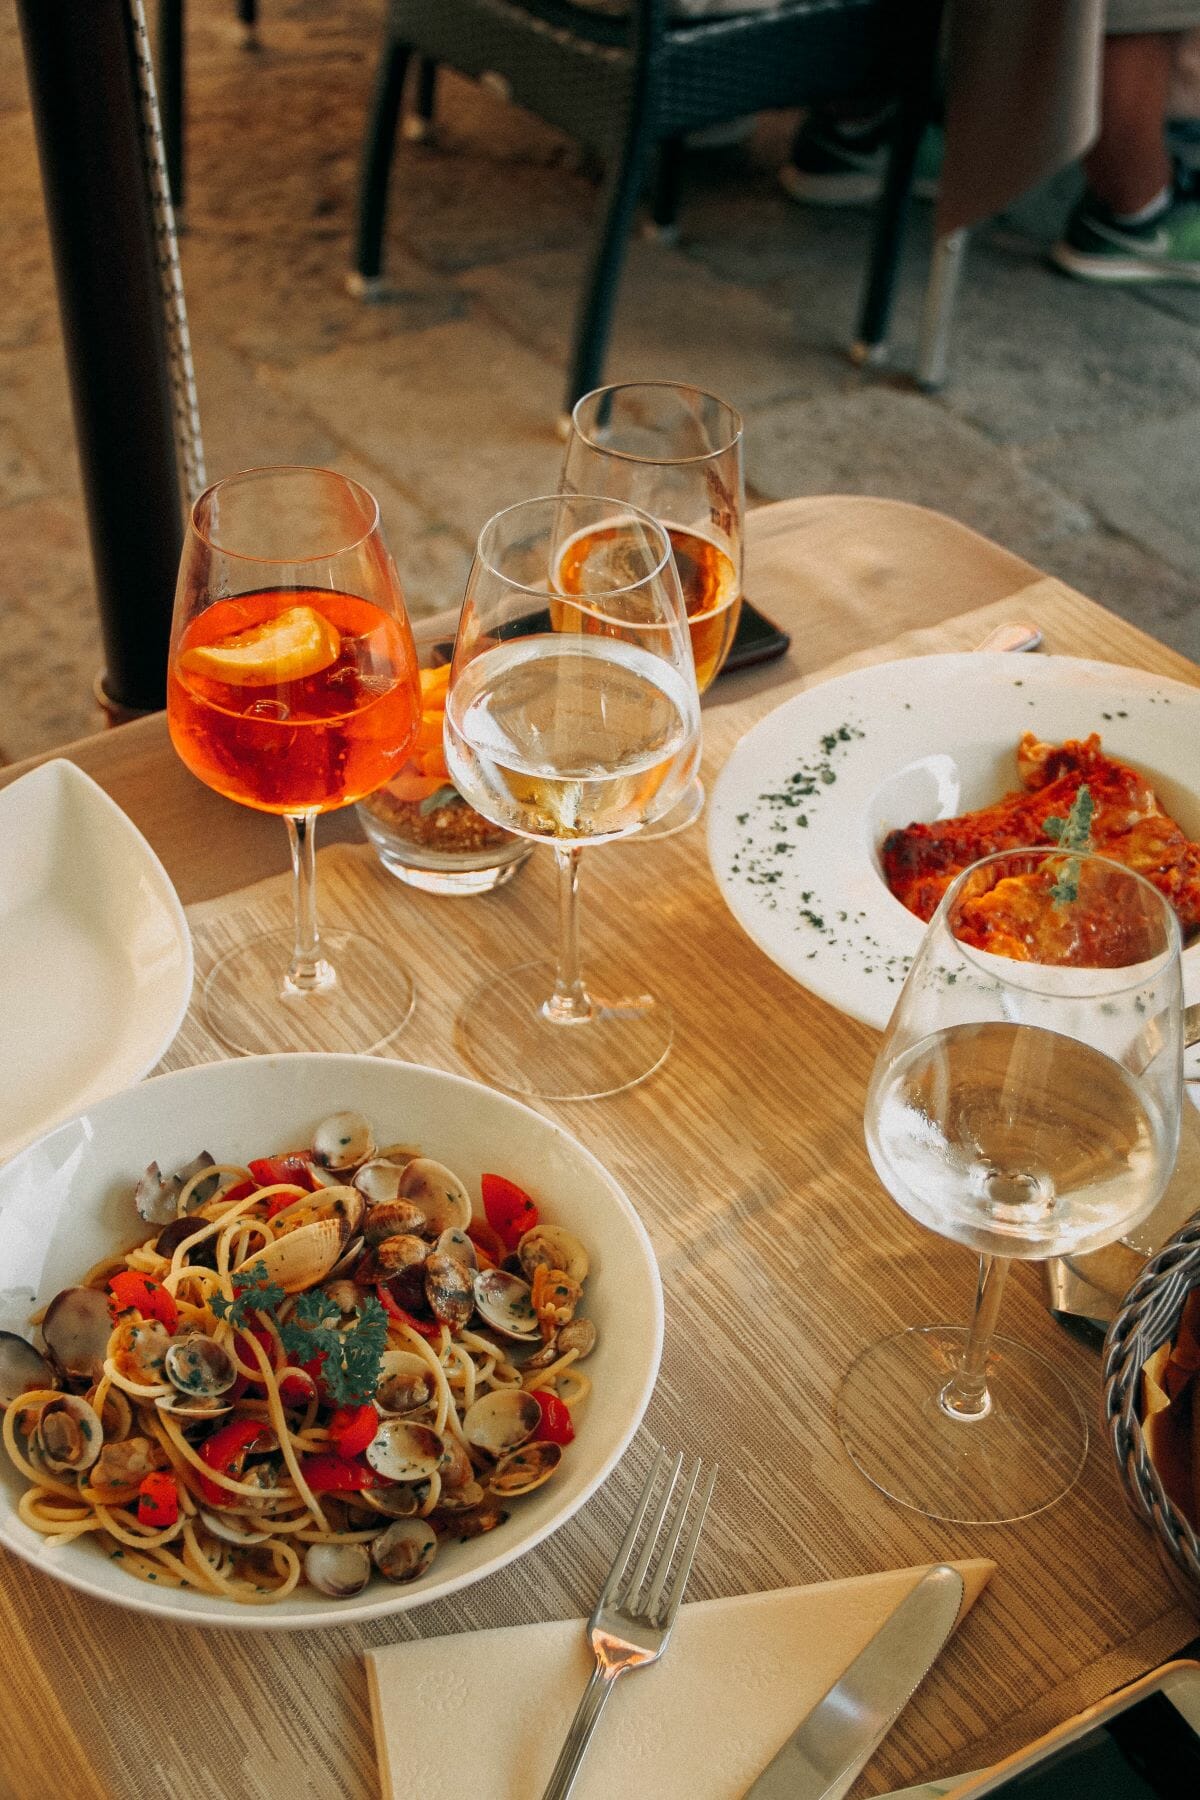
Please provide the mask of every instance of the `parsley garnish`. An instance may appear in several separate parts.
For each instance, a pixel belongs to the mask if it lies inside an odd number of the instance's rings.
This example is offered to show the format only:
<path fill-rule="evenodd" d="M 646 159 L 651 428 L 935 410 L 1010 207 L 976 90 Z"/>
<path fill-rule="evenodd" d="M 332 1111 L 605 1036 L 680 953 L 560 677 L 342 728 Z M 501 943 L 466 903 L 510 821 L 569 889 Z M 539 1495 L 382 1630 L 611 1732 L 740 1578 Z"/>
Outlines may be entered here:
<path fill-rule="evenodd" d="M 1095 803 L 1088 787 L 1085 783 L 1078 790 L 1068 816 L 1064 819 L 1056 816 L 1048 817 L 1043 824 L 1046 834 L 1063 849 L 1073 853 L 1065 863 L 1050 891 L 1055 904 L 1067 904 L 1077 900 L 1080 871 L 1079 855 L 1091 849 L 1091 827 L 1095 811 Z"/>
<path fill-rule="evenodd" d="M 286 1299 L 283 1289 L 271 1281 L 265 1263 L 258 1261 L 246 1273 L 246 1286 L 239 1282 L 234 1289 L 235 1298 L 231 1301 L 222 1294 L 213 1295 L 210 1301 L 211 1310 L 218 1319 L 227 1319 L 235 1328 L 248 1324 L 248 1314 L 258 1311 L 273 1312 Z"/>
<path fill-rule="evenodd" d="M 319 1359 L 321 1380 L 336 1406 L 365 1402 L 372 1394 L 378 1381 L 381 1357 L 387 1345 L 388 1315 L 374 1295 L 365 1297 L 353 1327 L 341 1329 L 342 1313 L 335 1301 L 318 1289 L 301 1294 L 288 1320 L 277 1323 L 284 1350 L 302 1366 Z M 254 1313 L 276 1313 L 286 1297 L 282 1288 L 269 1280 L 266 1266 L 261 1262 L 252 1265 L 237 1285 L 233 1301 L 220 1294 L 211 1297 L 210 1306 L 217 1319 L 227 1319 L 235 1328 L 245 1326 Z"/>
<path fill-rule="evenodd" d="M 301 1295 L 290 1319 L 281 1326 L 281 1337 L 285 1350 L 303 1364 L 321 1357 L 321 1380 L 336 1405 L 361 1403 L 371 1396 L 378 1381 L 380 1361 L 388 1339 L 388 1316 L 375 1296 L 366 1296 L 354 1326 L 348 1330 L 338 1328 L 342 1315 L 337 1303 L 318 1289 Z"/>

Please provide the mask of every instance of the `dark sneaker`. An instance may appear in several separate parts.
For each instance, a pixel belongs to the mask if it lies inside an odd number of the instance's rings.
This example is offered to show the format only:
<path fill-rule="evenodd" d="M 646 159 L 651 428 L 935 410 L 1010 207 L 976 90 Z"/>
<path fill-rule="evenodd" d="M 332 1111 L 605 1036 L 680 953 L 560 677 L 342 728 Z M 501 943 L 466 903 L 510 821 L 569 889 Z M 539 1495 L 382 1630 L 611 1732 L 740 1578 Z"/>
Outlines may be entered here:
<path fill-rule="evenodd" d="M 779 171 L 779 179 L 786 192 L 796 201 L 831 206 L 868 204 L 881 193 L 891 121 L 888 113 L 863 128 L 852 129 L 832 118 L 814 113 L 803 123 L 794 141 L 789 162 Z M 921 199 L 936 199 L 943 149 L 942 128 L 931 125 L 925 132 L 918 155 L 913 192 Z"/>
<path fill-rule="evenodd" d="M 1200 283 L 1200 200 L 1189 188 L 1180 188 L 1164 213 L 1144 224 L 1121 223 L 1097 200 L 1086 193 L 1071 215 L 1063 236 L 1050 252 L 1053 262 L 1066 272 L 1081 279 L 1108 283 L 1183 282 Z"/>

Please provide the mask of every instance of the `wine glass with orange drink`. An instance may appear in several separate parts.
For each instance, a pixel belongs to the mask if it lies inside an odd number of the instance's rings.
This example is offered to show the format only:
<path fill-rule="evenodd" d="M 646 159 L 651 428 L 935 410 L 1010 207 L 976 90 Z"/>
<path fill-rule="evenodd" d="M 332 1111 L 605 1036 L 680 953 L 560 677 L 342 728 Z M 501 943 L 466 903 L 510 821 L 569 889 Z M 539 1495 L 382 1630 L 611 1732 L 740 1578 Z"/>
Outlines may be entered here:
<path fill-rule="evenodd" d="M 602 387 L 582 397 L 574 406 L 559 484 L 563 493 L 604 495 L 651 513 L 668 533 L 684 596 L 698 689 L 703 695 L 722 669 L 737 628 L 742 598 L 744 491 L 741 416 L 722 399 L 687 385 L 669 382 L 635 382 Z M 671 835 L 695 821 L 704 807 L 704 789 L 696 776 L 671 812 L 646 827 L 643 839 Z M 583 542 L 567 547 L 557 579 L 567 594 L 596 545 Z"/>
<path fill-rule="evenodd" d="M 414 1003 L 412 979 L 390 950 L 355 930 L 319 931 L 316 901 L 315 826 L 319 814 L 355 802 L 391 779 L 418 731 L 420 708 L 416 654 L 395 566 L 382 538 L 377 501 L 363 486 L 331 470 L 281 466 L 245 471 L 211 486 L 194 504 L 187 527 L 175 603 L 168 671 L 168 723 L 175 750 L 198 779 L 234 802 L 283 817 L 291 847 L 294 912 L 292 933 L 259 935 L 231 949 L 215 965 L 203 989 L 206 1021 L 228 1047 L 249 1054 L 286 1048 L 287 1019 L 309 1049 L 366 1051 L 386 1044 L 402 1027 Z"/>

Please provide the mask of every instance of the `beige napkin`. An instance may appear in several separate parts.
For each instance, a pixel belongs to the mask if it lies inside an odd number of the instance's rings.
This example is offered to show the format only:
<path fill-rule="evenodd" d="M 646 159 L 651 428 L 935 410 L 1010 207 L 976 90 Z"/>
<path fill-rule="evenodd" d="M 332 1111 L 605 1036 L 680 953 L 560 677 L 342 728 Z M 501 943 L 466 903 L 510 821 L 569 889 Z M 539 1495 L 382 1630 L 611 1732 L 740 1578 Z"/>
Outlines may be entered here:
<path fill-rule="evenodd" d="M 654 1795 L 654 1800 L 738 1800 L 804 1715 L 833 1684 L 925 1571 L 921 1567 L 698 1603 L 682 1608 L 667 1655 L 655 1668 L 625 1676 L 603 1715 L 572 1800 L 611 1800 L 614 1794 Z M 539 1800 L 593 1664 L 580 1619 L 406 1642 L 367 1652 L 366 1660 L 383 1800 L 460 1800 L 472 1789 L 492 1800 Z M 956 1562 L 966 1587 L 961 1620 L 991 1577 L 992 1561 Z"/>

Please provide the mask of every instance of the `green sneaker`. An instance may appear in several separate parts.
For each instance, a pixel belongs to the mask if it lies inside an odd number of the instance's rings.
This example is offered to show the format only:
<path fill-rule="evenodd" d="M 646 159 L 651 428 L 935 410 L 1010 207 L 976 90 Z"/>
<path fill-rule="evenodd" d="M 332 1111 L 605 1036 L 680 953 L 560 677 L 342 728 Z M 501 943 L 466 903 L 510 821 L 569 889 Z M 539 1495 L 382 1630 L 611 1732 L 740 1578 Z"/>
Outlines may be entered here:
<path fill-rule="evenodd" d="M 1050 251 L 1052 261 L 1067 273 L 1084 280 L 1113 283 L 1176 282 L 1200 283 L 1200 200 L 1189 188 L 1178 188 L 1166 211 L 1148 223 L 1137 225 L 1119 222 L 1099 201 L 1087 193 L 1072 212 L 1062 238 Z"/>
<path fill-rule="evenodd" d="M 832 206 L 869 204 L 877 199 L 882 189 L 887 146 L 891 130 L 890 112 L 882 115 L 869 125 L 852 130 L 832 117 L 814 112 L 803 122 L 794 141 L 789 161 L 779 172 L 779 181 L 790 197 L 802 203 Z M 933 124 L 926 129 L 918 152 L 913 193 L 920 199 L 936 199 L 943 149 L 943 131 Z"/>

